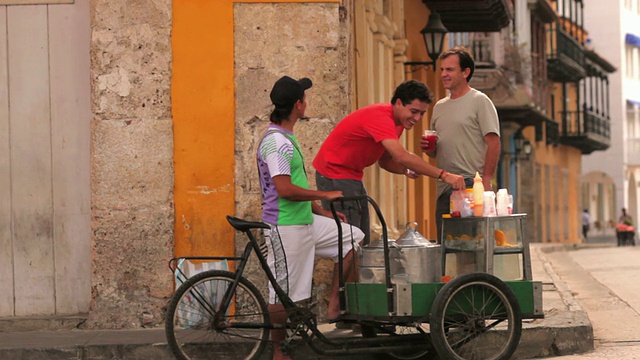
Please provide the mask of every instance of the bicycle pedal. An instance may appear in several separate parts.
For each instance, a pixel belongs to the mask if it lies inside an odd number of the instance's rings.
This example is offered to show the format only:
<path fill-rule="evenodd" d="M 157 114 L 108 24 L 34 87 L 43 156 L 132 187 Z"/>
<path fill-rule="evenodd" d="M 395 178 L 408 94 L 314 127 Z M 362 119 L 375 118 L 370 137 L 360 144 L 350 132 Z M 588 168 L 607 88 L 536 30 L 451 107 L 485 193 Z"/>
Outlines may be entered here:
<path fill-rule="evenodd" d="M 293 338 L 292 336 L 287 336 L 285 339 L 278 343 L 278 345 L 281 349 L 283 353 L 286 353 L 286 351 L 291 345 Z"/>

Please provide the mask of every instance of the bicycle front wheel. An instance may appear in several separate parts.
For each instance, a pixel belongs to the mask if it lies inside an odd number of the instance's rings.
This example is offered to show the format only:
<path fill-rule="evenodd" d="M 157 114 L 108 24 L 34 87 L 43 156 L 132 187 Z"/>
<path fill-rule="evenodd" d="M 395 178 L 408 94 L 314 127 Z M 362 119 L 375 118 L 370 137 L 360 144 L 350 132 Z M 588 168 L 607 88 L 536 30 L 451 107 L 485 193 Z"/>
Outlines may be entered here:
<path fill-rule="evenodd" d="M 267 305 L 256 287 L 245 278 L 240 278 L 229 306 L 222 309 L 223 296 L 234 282 L 235 275 L 229 271 L 213 270 L 195 275 L 186 281 L 177 289 L 170 302 L 165 323 L 166 336 L 169 347 L 177 358 L 183 360 L 212 359 L 258 359 L 268 345 L 270 328 L 270 323 Z"/>

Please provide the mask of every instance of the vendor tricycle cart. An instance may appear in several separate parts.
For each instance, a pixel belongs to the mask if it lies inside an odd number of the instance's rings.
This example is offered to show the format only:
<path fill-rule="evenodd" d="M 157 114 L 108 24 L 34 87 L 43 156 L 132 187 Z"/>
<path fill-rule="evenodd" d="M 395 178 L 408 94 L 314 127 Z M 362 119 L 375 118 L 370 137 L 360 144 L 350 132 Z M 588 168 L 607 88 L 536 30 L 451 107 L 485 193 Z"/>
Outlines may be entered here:
<path fill-rule="evenodd" d="M 371 282 L 346 283 L 340 277 L 341 320 L 361 325 L 361 336 L 328 337 L 318 328 L 315 314 L 306 307 L 293 303 L 276 282 L 268 266 L 262 241 L 252 233 L 251 229 L 270 228 L 267 224 L 242 220 L 229 216 L 228 220 L 234 228 L 245 233 L 249 240 L 242 255 L 237 257 L 191 257 L 192 260 L 235 261 L 235 272 L 212 270 L 195 275 L 181 285 L 172 298 L 167 312 L 166 333 L 169 346 L 178 359 L 260 359 L 268 344 L 270 330 L 283 327 L 271 323 L 264 298 L 255 285 L 243 276 L 250 254 L 254 252 L 288 314 L 288 337 L 282 344 L 274 344 L 295 357 L 294 345 L 304 341 L 318 354 L 333 356 L 368 353 L 375 354 L 382 359 L 509 359 L 517 348 L 522 328 L 522 318 L 542 318 L 541 284 L 531 280 L 528 245 L 523 233 L 524 215 L 489 218 L 444 219 L 443 234 L 440 244 L 426 244 L 425 261 L 434 261 L 433 251 L 439 252 L 440 260 L 437 275 L 443 274 L 436 282 L 412 282 L 407 280 L 424 278 L 410 273 L 415 268 L 405 260 L 416 261 L 412 251 L 421 244 L 404 247 L 389 239 L 385 222 L 380 209 L 370 197 L 339 198 L 331 204 L 334 216 L 339 225 L 334 205 L 366 200 L 375 211 L 382 228 L 380 253 L 383 259 L 382 276 Z M 171 259 L 170 266 L 174 272 L 179 259 Z M 368 247 L 359 248 L 354 244 L 361 258 Z M 340 274 L 344 265 L 339 262 Z"/>

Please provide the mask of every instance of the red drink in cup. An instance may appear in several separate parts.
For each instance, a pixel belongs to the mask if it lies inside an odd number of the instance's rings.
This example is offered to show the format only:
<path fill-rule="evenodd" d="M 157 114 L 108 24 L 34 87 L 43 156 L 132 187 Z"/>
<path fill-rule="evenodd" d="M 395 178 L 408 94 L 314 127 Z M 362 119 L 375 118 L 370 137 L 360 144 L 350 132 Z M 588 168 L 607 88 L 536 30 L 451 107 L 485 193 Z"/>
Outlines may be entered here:
<path fill-rule="evenodd" d="M 438 138 L 438 136 L 435 130 L 425 130 L 425 132 L 423 136 L 424 139 L 428 141 L 428 146 L 423 150 L 428 151 L 432 151 L 436 149 L 436 145 Z"/>

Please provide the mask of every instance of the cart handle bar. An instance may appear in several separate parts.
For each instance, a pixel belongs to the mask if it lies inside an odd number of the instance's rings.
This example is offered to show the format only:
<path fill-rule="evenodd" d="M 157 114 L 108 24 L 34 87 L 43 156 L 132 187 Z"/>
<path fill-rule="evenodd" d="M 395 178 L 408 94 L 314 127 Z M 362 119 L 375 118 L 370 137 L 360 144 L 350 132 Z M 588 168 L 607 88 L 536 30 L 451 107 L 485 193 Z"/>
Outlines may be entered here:
<path fill-rule="evenodd" d="M 340 260 L 338 263 L 340 296 L 339 297 L 341 310 L 346 308 L 346 300 L 344 290 L 345 286 L 343 264 L 343 260 L 342 233 L 342 226 L 335 207 L 335 203 L 340 203 L 343 209 L 345 202 L 358 202 L 364 200 L 373 207 L 380 222 L 382 230 L 383 250 L 385 265 L 385 281 L 387 289 L 387 293 L 388 313 L 394 313 L 393 302 L 393 289 L 391 281 L 390 268 L 390 258 L 388 242 L 388 233 L 386 223 L 380 209 L 373 199 L 367 195 L 359 195 L 355 196 L 341 197 L 334 199 L 330 202 L 330 208 L 338 229 L 338 235 L 340 243 L 338 249 L 338 257 Z"/>

